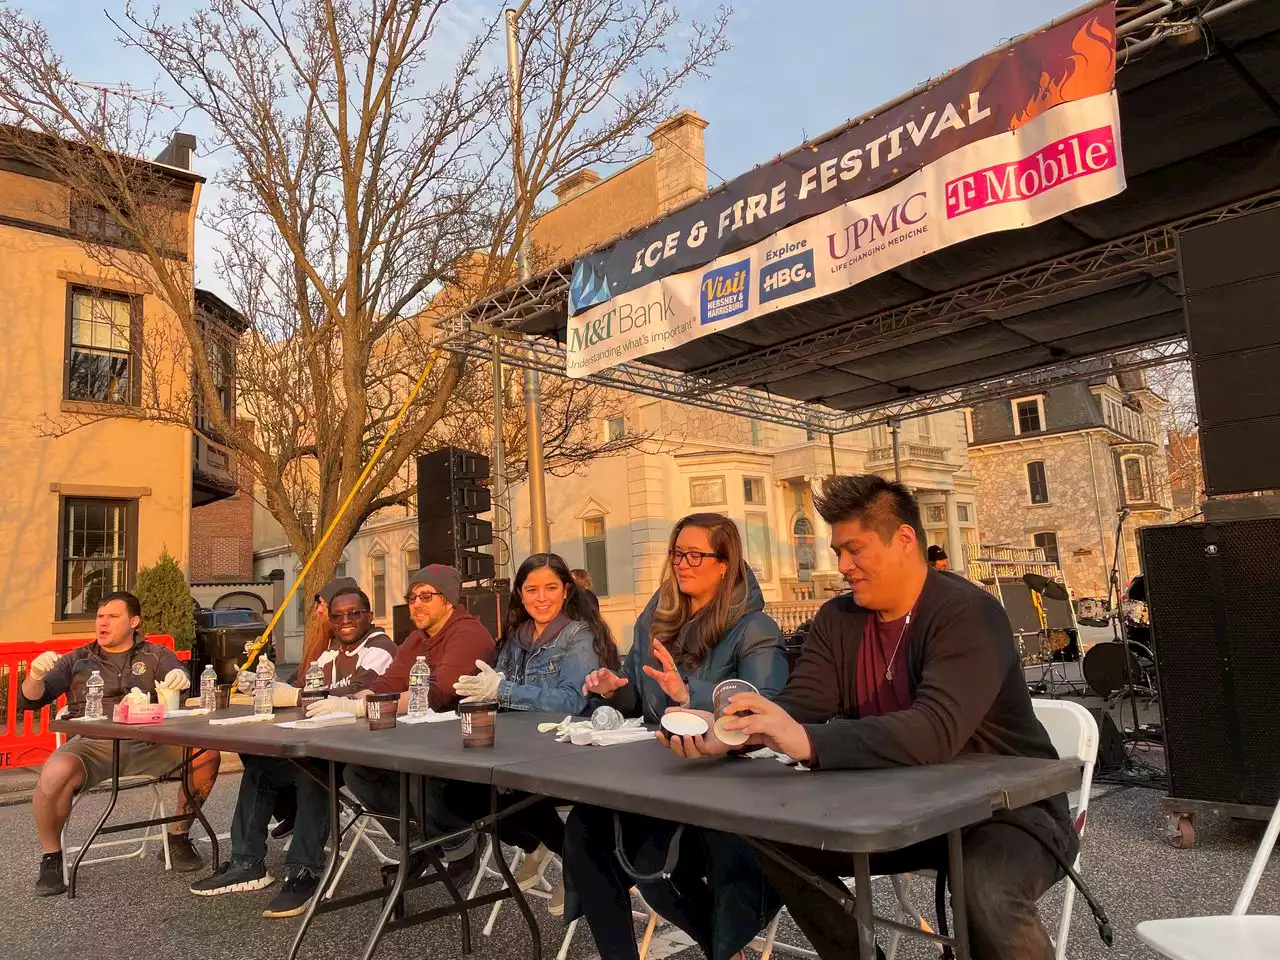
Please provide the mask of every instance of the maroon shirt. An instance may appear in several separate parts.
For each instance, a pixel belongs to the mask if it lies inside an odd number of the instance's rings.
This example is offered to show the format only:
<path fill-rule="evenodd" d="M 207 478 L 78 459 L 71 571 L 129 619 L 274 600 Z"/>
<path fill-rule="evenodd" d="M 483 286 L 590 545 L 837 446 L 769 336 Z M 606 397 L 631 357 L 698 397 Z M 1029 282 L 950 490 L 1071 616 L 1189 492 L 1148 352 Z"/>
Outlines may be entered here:
<path fill-rule="evenodd" d="M 910 615 L 891 621 L 883 621 L 873 612 L 867 616 L 862 639 L 858 651 L 855 686 L 855 699 L 858 718 L 880 716 L 908 709 L 911 705 L 907 656 L 910 639 Z M 888 669 L 892 657 L 892 670 Z"/>

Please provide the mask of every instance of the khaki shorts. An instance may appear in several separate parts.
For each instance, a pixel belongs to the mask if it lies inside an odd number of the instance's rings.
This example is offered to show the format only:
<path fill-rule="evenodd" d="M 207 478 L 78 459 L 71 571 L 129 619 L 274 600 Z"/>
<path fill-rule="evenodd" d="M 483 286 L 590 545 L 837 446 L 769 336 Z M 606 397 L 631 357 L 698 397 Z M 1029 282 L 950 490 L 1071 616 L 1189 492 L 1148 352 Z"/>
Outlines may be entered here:
<path fill-rule="evenodd" d="M 120 775 L 156 777 L 171 772 L 182 763 L 183 747 L 122 740 L 120 744 Z M 93 739 L 77 736 L 56 750 L 54 755 L 72 755 L 80 760 L 85 772 L 85 781 L 79 790 L 84 791 L 98 784 L 110 780 L 112 775 L 112 741 Z"/>

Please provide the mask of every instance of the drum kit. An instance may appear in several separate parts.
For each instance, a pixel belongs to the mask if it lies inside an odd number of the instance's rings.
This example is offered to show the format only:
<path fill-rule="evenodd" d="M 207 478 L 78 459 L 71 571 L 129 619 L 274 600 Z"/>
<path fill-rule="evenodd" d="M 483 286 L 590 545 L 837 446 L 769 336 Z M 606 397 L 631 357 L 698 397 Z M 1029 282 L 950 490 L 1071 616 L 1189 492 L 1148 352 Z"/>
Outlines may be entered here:
<path fill-rule="evenodd" d="M 1131 694 L 1152 701 L 1158 697 L 1155 679 L 1156 667 L 1149 613 L 1145 599 L 1144 578 L 1140 575 L 1132 581 L 1122 597 L 1118 610 L 1107 611 L 1107 623 L 1113 617 L 1121 619 L 1124 630 L 1117 631 L 1113 640 L 1096 644 L 1086 653 L 1081 667 L 1087 686 L 1098 696 L 1107 700 L 1118 699 Z"/>

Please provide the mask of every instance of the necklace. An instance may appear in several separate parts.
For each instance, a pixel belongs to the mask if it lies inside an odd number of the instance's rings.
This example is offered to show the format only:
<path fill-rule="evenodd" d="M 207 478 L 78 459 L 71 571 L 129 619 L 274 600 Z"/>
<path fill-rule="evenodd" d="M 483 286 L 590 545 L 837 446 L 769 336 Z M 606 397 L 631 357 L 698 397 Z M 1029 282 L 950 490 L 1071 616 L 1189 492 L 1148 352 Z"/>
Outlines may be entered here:
<path fill-rule="evenodd" d="M 909 629 L 914 610 L 913 608 L 907 615 L 904 622 L 903 627 L 892 653 L 887 662 L 885 674 L 885 679 L 891 682 L 893 679 L 893 665 L 903 640 Z"/>

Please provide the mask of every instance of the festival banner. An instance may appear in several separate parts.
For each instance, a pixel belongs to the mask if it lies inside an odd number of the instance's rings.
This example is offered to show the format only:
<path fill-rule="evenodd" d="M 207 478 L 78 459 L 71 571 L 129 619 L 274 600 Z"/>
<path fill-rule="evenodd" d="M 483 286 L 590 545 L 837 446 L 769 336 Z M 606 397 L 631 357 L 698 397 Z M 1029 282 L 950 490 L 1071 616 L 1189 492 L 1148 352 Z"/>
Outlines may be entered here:
<path fill-rule="evenodd" d="M 569 318 L 567 333 L 567 375 L 579 378 L 633 358 L 662 351 L 787 307 L 836 292 L 929 253 L 986 233 L 1030 226 L 1122 192 L 1125 185 L 1119 135 L 1118 103 L 1114 90 L 1087 97 L 1062 100 L 1006 130 L 954 149 L 881 192 L 856 198 L 772 234 L 762 241 L 712 260 L 704 268 L 671 275 L 612 297 Z M 839 183 L 838 165 L 815 173 L 818 191 Z"/>
<path fill-rule="evenodd" d="M 912 97 L 821 142 L 811 144 L 735 179 L 705 198 L 654 223 L 604 249 L 587 254 L 575 263 L 569 299 L 570 316 L 666 276 L 701 266 L 722 255 L 760 241 L 780 229 L 890 185 L 956 149 L 1021 126 L 1060 103 L 1109 92 L 1115 85 L 1115 10 L 1110 4 L 1088 11 L 963 66 Z"/>

